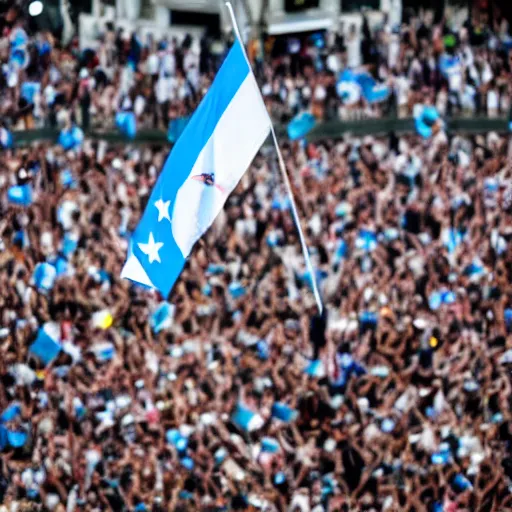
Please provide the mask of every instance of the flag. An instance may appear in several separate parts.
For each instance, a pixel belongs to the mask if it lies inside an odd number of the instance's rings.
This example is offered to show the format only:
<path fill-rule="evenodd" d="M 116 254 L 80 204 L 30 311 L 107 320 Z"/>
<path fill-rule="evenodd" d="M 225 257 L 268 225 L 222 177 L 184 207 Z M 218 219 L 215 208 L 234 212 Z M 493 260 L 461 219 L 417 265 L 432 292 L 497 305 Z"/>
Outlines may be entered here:
<path fill-rule="evenodd" d="M 19 403 L 14 403 L 10 405 L 3 411 L 3 412 L 0 417 L 0 422 L 5 423 L 3 422 L 8 422 L 12 421 L 21 416 L 21 407 Z"/>
<path fill-rule="evenodd" d="M 115 121 L 117 127 L 123 135 L 130 139 L 134 139 L 136 135 L 137 131 L 137 126 L 135 114 L 132 112 L 118 112 L 116 115 Z"/>
<path fill-rule="evenodd" d="M 236 408 L 231 417 L 231 421 L 241 430 L 245 432 L 252 432 L 261 428 L 264 424 L 264 420 L 259 414 L 252 411 L 247 407 L 243 404 L 239 403 Z"/>
<path fill-rule="evenodd" d="M 316 119 L 311 113 L 307 112 L 303 112 L 296 115 L 288 125 L 287 130 L 289 138 L 293 141 L 295 140 L 304 138 L 314 127 L 316 123 Z"/>
<path fill-rule="evenodd" d="M 326 373 L 325 371 L 325 367 L 322 361 L 318 360 L 314 360 L 309 362 L 309 363 L 304 370 L 304 373 L 312 377 L 321 378 L 325 377 Z"/>
<path fill-rule="evenodd" d="M 112 343 L 108 342 L 100 342 L 93 345 L 90 350 L 95 357 L 98 362 L 103 363 L 111 361 L 115 357 L 116 353 L 115 347 Z"/>
<path fill-rule="evenodd" d="M 7 192 L 8 200 L 13 204 L 21 206 L 31 206 L 33 198 L 32 195 L 32 189 L 31 184 L 27 183 L 23 185 L 15 185 L 10 187 Z"/>
<path fill-rule="evenodd" d="M 172 325 L 175 310 L 175 306 L 165 301 L 160 303 L 150 316 L 150 323 L 152 330 L 155 334 L 170 328 Z"/>
<path fill-rule="evenodd" d="M 255 79 L 240 44 L 237 40 L 231 49 L 207 94 L 190 120 L 169 156 L 153 190 L 142 218 L 131 238 L 127 261 L 122 272 L 122 277 L 159 290 L 165 298 L 171 290 L 196 242 L 210 226 L 269 134 L 271 123 Z"/>
<path fill-rule="evenodd" d="M 46 293 L 50 291 L 53 287 L 57 276 L 57 270 L 54 266 L 47 262 L 37 263 L 32 276 L 32 282 L 37 289 L 41 292 Z"/>
<path fill-rule="evenodd" d="M 63 129 L 60 133 L 58 139 L 58 143 L 67 151 L 75 149 L 79 149 L 83 143 L 84 135 L 83 131 L 78 126 L 74 126 L 69 129 Z"/>
<path fill-rule="evenodd" d="M 439 114 L 437 110 L 434 106 L 428 105 L 416 105 L 414 111 L 414 116 L 416 132 L 422 137 L 426 139 L 431 137 L 433 133 L 433 128 L 437 123 L 441 122 Z"/>
<path fill-rule="evenodd" d="M 279 452 L 280 448 L 280 444 L 279 444 L 278 440 L 272 437 L 263 437 L 261 443 L 261 451 L 274 454 Z"/>
<path fill-rule="evenodd" d="M 390 89 L 386 84 L 377 82 L 368 72 L 364 71 L 357 73 L 347 69 L 343 71 L 340 75 L 337 86 L 337 93 L 346 105 L 351 105 L 357 103 L 360 99 L 362 95 L 368 103 L 376 103 L 386 101 L 390 94 Z"/>
<path fill-rule="evenodd" d="M 29 351 L 41 360 L 46 365 L 48 364 L 56 358 L 61 350 L 60 337 L 60 329 L 58 324 L 51 322 L 47 322 L 39 331 L 37 337 L 33 344 L 30 347 Z"/>
<path fill-rule="evenodd" d="M 298 417 L 298 412 L 286 404 L 279 402 L 273 404 L 271 412 L 272 417 L 280 420 L 287 423 L 294 421 Z"/>

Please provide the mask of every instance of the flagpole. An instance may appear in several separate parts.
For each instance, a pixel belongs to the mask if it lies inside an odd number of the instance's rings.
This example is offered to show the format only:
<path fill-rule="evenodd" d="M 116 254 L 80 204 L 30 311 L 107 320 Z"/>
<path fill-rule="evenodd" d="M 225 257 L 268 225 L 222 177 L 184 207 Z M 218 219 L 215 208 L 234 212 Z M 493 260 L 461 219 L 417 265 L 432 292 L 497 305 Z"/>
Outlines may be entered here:
<path fill-rule="evenodd" d="M 286 167 L 278 142 L 273 123 L 269 115 L 271 131 L 272 136 L 278 159 L 280 170 L 289 196 L 292 213 L 298 232 L 304 257 L 308 271 L 311 277 L 312 286 L 314 295 L 320 315 L 323 311 L 323 305 L 319 290 L 315 272 L 311 261 L 305 237 L 302 228 L 293 193 Z M 231 3 L 229 1 L 224 3 L 229 11 L 235 35 L 239 41 L 252 73 L 252 68 L 246 52 L 245 48 Z M 260 92 L 261 102 L 263 99 Z"/>

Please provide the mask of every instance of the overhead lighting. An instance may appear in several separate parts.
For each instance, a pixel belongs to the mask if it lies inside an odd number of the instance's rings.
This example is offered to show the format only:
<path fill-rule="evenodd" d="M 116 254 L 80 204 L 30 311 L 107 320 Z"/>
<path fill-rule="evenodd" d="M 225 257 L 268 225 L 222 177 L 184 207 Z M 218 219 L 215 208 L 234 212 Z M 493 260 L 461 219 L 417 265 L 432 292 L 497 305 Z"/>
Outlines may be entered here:
<path fill-rule="evenodd" d="M 29 15 L 34 17 L 39 15 L 42 13 L 43 9 L 43 5 L 42 1 L 38 0 L 32 1 L 29 5 L 28 9 Z"/>

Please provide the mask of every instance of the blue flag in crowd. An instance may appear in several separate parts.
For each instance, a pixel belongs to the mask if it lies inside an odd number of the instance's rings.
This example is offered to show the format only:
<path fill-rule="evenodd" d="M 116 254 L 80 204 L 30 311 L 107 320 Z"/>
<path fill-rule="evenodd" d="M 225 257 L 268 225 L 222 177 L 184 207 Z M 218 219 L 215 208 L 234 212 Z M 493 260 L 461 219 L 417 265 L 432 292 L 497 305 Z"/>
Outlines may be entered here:
<path fill-rule="evenodd" d="M 30 353 L 36 356 L 43 364 L 47 365 L 57 357 L 61 349 L 59 325 L 50 322 L 45 324 L 40 328 L 36 339 L 29 349 Z"/>
<path fill-rule="evenodd" d="M 311 113 L 307 112 L 303 112 L 296 115 L 288 125 L 287 130 L 290 140 L 296 140 L 304 138 L 314 127 L 316 123 L 316 119 Z"/>
<path fill-rule="evenodd" d="M 122 277 L 159 290 L 164 297 L 169 294 L 182 269 L 195 243 L 211 225 L 269 134 L 271 123 L 259 90 L 241 46 L 237 40 L 231 49 L 207 94 L 204 98 L 171 152 L 158 179 L 141 220 L 132 236 L 127 261 L 122 272 Z"/>
<path fill-rule="evenodd" d="M 66 151 L 70 150 L 77 149 L 82 145 L 84 138 L 84 133 L 78 126 L 74 126 L 67 130 L 63 129 L 59 135 L 58 142 Z"/>
<path fill-rule="evenodd" d="M 366 71 L 357 73 L 347 69 L 342 72 L 339 78 L 337 88 L 338 95 L 343 99 L 344 103 L 350 105 L 358 102 L 362 95 L 368 103 L 376 103 L 386 101 L 390 94 L 390 88 L 385 84 L 376 82 L 374 78 Z"/>
<path fill-rule="evenodd" d="M 35 96 L 40 93 L 41 89 L 41 82 L 23 82 L 21 86 L 20 95 L 30 104 L 34 103 Z"/>
<path fill-rule="evenodd" d="M 55 281 L 57 277 L 57 270 L 54 265 L 47 262 L 37 263 L 33 273 L 32 280 L 34 285 L 40 292 L 44 293 L 48 292 L 53 288 Z"/>
<path fill-rule="evenodd" d="M 20 206 L 30 206 L 32 203 L 32 189 L 31 184 L 27 183 L 23 185 L 15 185 L 9 188 L 7 192 L 8 200 L 13 204 Z"/>
<path fill-rule="evenodd" d="M 297 411 L 286 404 L 280 402 L 276 402 L 272 407 L 272 412 L 271 410 L 272 417 L 280 420 L 287 423 L 294 421 L 298 415 Z"/>
<path fill-rule="evenodd" d="M 12 37 L 11 35 L 11 42 L 10 63 L 16 68 L 26 68 L 29 63 L 29 55 L 27 51 L 28 37 L 26 32 L 20 27 L 16 29 Z"/>
<path fill-rule="evenodd" d="M 231 421 L 241 430 L 245 432 L 251 432 L 259 429 L 263 426 L 264 422 L 263 418 L 257 413 L 251 410 L 243 404 L 239 403 L 236 408 L 231 417 Z"/>
<path fill-rule="evenodd" d="M 440 119 L 439 113 L 435 107 L 430 105 L 419 105 L 415 108 L 414 117 L 416 130 L 418 134 L 422 137 L 426 139 L 431 137 L 433 133 L 433 127 Z"/>
<path fill-rule="evenodd" d="M 135 114 L 132 112 L 118 112 L 115 119 L 116 125 L 122 134 L 130 139 L 134 139 L 137 133 L 137 126 Z"/>
<path fill-rule="evenodd" d="M 452 55 L 445 53 L 439 57 L 439 68 L 442 74 L 446 79 L 450 79 L 450 77 L 457 75 L 461 75 L 463 68 L 463 62 L 458 54 Z"/>

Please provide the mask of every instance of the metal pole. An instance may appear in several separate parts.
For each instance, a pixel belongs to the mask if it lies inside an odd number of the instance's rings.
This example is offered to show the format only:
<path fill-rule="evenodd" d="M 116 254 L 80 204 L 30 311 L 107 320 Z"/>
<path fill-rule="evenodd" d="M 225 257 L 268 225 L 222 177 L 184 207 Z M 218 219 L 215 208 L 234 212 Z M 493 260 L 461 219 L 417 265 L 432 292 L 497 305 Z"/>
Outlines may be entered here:
<path fill-rule="evenodd" d="M 298 232 L 304 257 L 309 274 L 310 273 L 314 295 L 320 315 L 323 311 L 323 305 L 318 286 L 316 276 L 310 257 L 304 234 L 302 228 L 293 193 L 283 157 L 280 149 L 275 131 L 272 121 L 269 115 L 271 132 L 277 154 L 280 170 L 289 196 L 292 213 Z M 242 48 L 248 63 L 250 65 L 239 30 L 232 6 L 230 2 L 226 2 L 231 18 L 235 34 Z M 263 104 L 263 99 L 260 94 L 261 100 Z"/>

